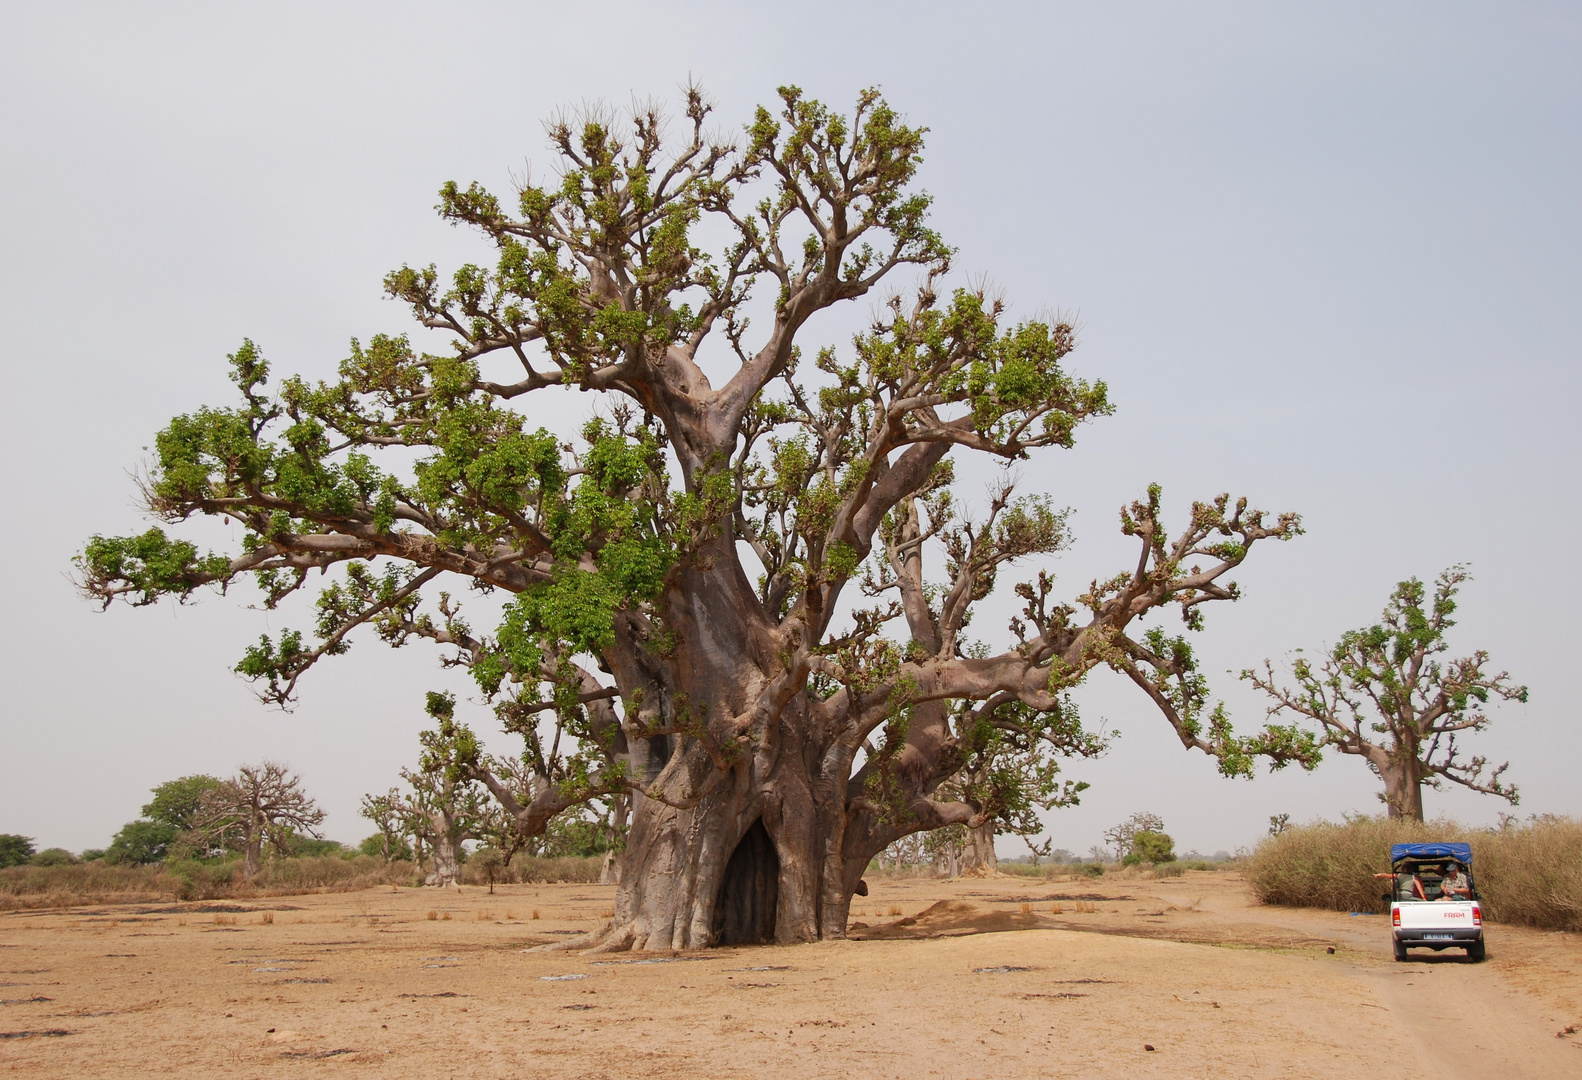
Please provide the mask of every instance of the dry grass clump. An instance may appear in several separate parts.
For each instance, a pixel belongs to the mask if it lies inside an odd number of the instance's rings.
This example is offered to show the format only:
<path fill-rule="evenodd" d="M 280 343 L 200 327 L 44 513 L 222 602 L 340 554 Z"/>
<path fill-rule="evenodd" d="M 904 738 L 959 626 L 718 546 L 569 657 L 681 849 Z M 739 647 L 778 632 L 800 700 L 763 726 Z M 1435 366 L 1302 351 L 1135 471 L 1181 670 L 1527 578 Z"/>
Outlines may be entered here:
<path fill-rule="evenodd" d="M 532 856 L 518 855 L 507 866 L 495 868 L 494 881 L 498 884 L 559 883 L 598 883 L 602 868 L 602 856 L 579 857 L 575 856 L 541 858 Z M 463 884 L 488 885 L 488 876 L 484 870 L 469 862 L 461 866 L 460 880 Z"/>
<path fill-rule="evenodd" d="M 1490 833 L 1486 839 L 1473 838 L 1475 877 L 1490 917 L 1498 921 L 1562 930 L 1582 930 L 1582 821 L 1557 817 L 1541 817 L 1524 826 L 1507 828 Z"/>
<path fill-rule="evenodd" d="M 243 880 L 239 862 L 206 863 L 189 861 L 138 866 L 107 864 L 99 860 L 71 865 L 11 867 L 0 871 L 0 911 L 110 903 L 141 903 L 180 900 L 240 899 L 297 894 L 315 891 L 354 891 L 385 883 L 414 884 L 417 874 L 412 863 L 389 863 L 367 856 L 345 859 L 331 856 L 285 859 L 267 862 L 251 880 Z"/>
<path fill-rule="evenodd" d="M 111 866 L 98 861 L 73 865 L 12 867 L 0 871 L 0 910 L 72 906 L 85 903 L 124 903 L 155 902 L 171 897 L 176 885 L 162 866 Z"/>
<path fill-rule="evenodd" d="M 1474 875 L 1485 913 L 1490 920 L 1553 929 L 1582 929 L 1582 821 L 1547 816 L 1522 824 L 1512 822 L 1497 830 L 1476 830 L 1445 819 L 1421 824 L 1380 817 L 1350 819 L 1340 824 L 1321 822 L 1295 827 L 1262 842 L 1247 864 L 1247 877 L 1261 902 L 1347 911 L 1381 911 L 1386 887 L 1371 874 L 1388 870 L 1388 848 L 1394 843 L 1463 841 L 1472 844 Z"/>

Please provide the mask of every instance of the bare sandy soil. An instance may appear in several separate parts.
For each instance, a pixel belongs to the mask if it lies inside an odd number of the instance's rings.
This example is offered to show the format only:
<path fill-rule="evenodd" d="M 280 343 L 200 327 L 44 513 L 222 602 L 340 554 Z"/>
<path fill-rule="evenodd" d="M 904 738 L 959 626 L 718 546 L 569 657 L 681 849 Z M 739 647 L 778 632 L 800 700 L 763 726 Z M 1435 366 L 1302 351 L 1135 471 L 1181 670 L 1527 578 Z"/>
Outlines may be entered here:
<path fill-rule="evenodd" d="M 1236 874 L 1195 872 L 1171 881 L 879 880 L 855 906 L 853 940 L 812 945 L 608 957 L 522 951 L 598 925 L 614 889 L 583 885 L 431 890 L 375 890 L 241 903 L 103 907 L 0 915 L 0 1072 L 33 1077 L 159 1076 L 686 1077 L 1168 1077 L 1582 1077 L 1582 1016 L 1582 942 L 1575 936 L 1493 926 L 1487 963 L 1474 965 L 1452 952 L 1393 963 L 1383 918 L 1253 906 Z"/>

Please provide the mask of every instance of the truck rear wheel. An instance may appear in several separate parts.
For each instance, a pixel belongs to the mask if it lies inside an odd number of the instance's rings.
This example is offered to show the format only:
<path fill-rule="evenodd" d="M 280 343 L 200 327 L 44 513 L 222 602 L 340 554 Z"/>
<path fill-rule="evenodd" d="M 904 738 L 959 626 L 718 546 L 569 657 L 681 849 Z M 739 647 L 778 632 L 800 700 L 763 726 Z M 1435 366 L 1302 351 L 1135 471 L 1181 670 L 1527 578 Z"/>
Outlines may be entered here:
<path fill-rule="evenodd" d="M 1393 942 L 1394 956 L 1395 961 L 1402 962 L 1408 960 L 1408 950 L 1406 945 L 1397 939 Z"/>
<path fill-rule="evenodd" d="M 1484 960 L 1486 956 L 1486 943 L 1481 940 L 1468 946 L 1466 950 L 1466 954 L 1469 959 L 1475 962 L 1479 962 Z"/>

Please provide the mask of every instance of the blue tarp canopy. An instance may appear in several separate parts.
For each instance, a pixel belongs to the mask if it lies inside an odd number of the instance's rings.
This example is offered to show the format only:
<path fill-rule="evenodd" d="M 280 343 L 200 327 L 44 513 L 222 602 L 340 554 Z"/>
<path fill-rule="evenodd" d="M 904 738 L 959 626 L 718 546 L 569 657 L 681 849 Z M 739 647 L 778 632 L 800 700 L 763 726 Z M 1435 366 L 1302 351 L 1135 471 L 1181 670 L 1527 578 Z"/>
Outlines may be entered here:
<path fill-rule="evenodd" d="M 1392 864 L 1405 859 L 1420 859 L 1424 860 L 1443 859 L 1454 859 L 1470 867 L 1472 862 L 1472 853 L 1469 843 L 1408 843 L 1391 845 L 1391 860 Z"/>

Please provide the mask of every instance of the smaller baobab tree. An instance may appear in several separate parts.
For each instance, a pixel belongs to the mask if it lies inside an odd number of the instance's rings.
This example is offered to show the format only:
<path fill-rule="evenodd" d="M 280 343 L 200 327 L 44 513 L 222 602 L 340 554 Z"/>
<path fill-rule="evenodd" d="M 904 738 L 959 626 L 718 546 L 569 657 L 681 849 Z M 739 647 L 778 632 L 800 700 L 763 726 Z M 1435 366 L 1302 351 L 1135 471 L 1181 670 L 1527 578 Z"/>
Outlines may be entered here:
<path fill-rule="evenodd" d="M 407 804 L 399 789 L 392 787 L 387 793 L 380 795 L 365 794 L 358 813 L 373 823 L 378 831 L 379 853 L 384 862 L 388 863 L 408 853 L 406 838 L 411 832 L 408 819 Z"/>
<path fill-rule="evenodd" d="M 243 851 L 243 875 L 249 879 L 260 870 L 263 845 L 268 844 L 272 855 L 290 852 L 293 837 L 302 832 L 319 839 L 317 828 L 326 815 L 301 787 L 300 778 L 279 763 L 265 762 L 259 766 L 242 766 L 237 774 L 205 791 L 193 816 L 192 839 L 209 847 L 221 846 Z"/>
<path fill-rule="evenodd" d="M 1460 564 L 1439 574 L 1430 598 L 1426 585 L 1415 577 L 1397 584 L 1378 624 L 1347 632 L 1318 665 L 1299 655 L 1293 665 L 1294 689 L 1277 684 L 1270 661 L 1265 661 L 1263 672 L 1244 670 L 1241 676 L 1273 699 L 1269 716 L 1289 711 L 1317 723 L 1320 745 L 1363 758 L 1385 785 L 1381 797 L 1391 818 L 1423 820 L 1422 787 L 1440 790 L 1445 781 L 1518 803 L 1518 788 L 1502 781 L 1508 762 L 1489 770 L 1485 756 L 1462 757 L 1458 736 L 1483 730 L 1491 721 L 1484 708 L 1493 699 L 1527 702 L 1528 688 L 1512 684 L 1507 672 L 1487 673 L 1488 653 L 1482 649 L 1460 659 L 1442 660 L 1460 585 L 1470 576 Z"/>
<path fill-rule="evenodd" d="M 481 756 L 472 774 L 482 783 L 494 785 L 509 795 L 515 806 L 511 810 L 496 796 L 483 814 L 478 839 L 500 853 L 507 867 L 519 852 L 541 857 L 601 855 L 601 884 L 619 883 L 619 859 L 629 813 L 629 799 L 624 793 L 608 795 L 552 817 L 539 833 L 523 822 L 523 808 L 532 804 L 543 780 L 527 758 Z"/>
<path fill-rule="evenodd" d="M 1030 837 L 1044 831 L 1038 812 L 1077 805 L 1087 782 L 1060 779 L 1060 758 L 1076 756 L 1090 758 L 1101 754 L 1109 743 L 1105 735 L 1084 730 L 1074 705 L 1062 694 L 1055 709 L 1037 712 L 1015 700 L 959 709 L 953 725 L 962 755 L 961 769 L 939 785 L 940 796 L 956 800 L 974 811 L 955 838 L 961 848 L 941 861 L 960 874 L 994 873 L 998 861 L 994 845 L 996 835 Z"/>
<path fill-rule="evenodd" d="M 488 797 L 475 780 L 475 773 L 483 759 L 475 734 L 465 725 L 454 721 L 454 695 L 428 692 L 426 708 L 436 727 L 420 734 L 423 750 L 417 771 L 403 770 L 402 775 L 413 791 L 403 800 L 408 829 L 428 844 L 432 854 L 433 868 L 425 883 L 442 887 L 455 885 L 459 875 L 462 843 L 481 836 L 488 813 Z"/>

